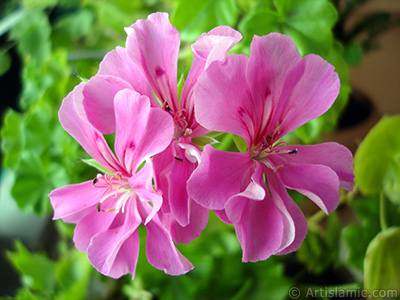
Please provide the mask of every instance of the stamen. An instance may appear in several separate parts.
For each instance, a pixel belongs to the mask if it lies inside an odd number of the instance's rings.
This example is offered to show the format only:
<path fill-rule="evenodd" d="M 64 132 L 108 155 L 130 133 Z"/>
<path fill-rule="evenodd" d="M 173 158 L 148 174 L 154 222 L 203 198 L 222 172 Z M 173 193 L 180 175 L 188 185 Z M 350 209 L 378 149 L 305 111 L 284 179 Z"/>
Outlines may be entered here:
<path fill-rule="evenodd" d="M 187 136 L 188 136 L 192 134 L 192 129 L 188 128 L 186 128 L 184 134 L 182 135 Z"/>
<path fill-rule="evenodd" d="M 276 122 L 276 127 L 274 131 L 275 132 L 279 134 L 279 131 L 281 124 L 279 120 Z"/>
<path fill-rule="evenodd" d="M 124 213 L 126 203 L 130 196 L 134 194 L 134 190 L 130 186 L 128 182 L 122 179 L 122 172 L 116 172 L 114 176 L 106 173 L 104 175 L 98 174 L 93 181 L 94 187 L 101 188 L 105 189 L 102 195 L 100 201 L 96 205 L 96 212 L 111 212 L 113 211 L 118 213 L 121 209 Z M 122 194 L 120 198 L 117 202 L 115 208 L 109 208 L 105 210 L 101 208 L 102 203 L 111 198 L 117 198 L 121 194 Z"/>
<path fill-rule="evenodd" d="M 113 208 L 109 208 L 111 209 L 108 209 L 104 211 L 105 213 L 112 212 L 113 211 L 118 213 L 119 211 L 120 210 Z"/>
<path fill-rule="evenodd" d="M 268 160 L 264 159 L 261 159 L 262 163 L 267 166 L 267 167 L 275 172 L 281 168 L 285 167 L 289 165 L 289 163 L 288 163 L 274 167 Z"/>
<path fill-rule="evenodd" d="M 162 106 L 162 109 L 168 112 L 168 113 L 172 113 L 172 110 L 168 104 L 168 100 L 165 100 Z"/>
<path fill-rule="evenodd" d="M 180 162 L 184 162 L 182 161 L 184 160 L 176 156 L 174 158 Z"/>
<path fill-rule="evenodd" d="M 107 195 L 102 197 L 100 201 L 100 203 L 102 203 L 107 199 L 112 198 L 110 197 L 116 198 L 116 195 L 125 191 L 121 191 L 120 189 L 118 189 L 114 191 L 107 194 Z M 106 193 L 108 190 L 105 191 L 105 192 Z"/>
<path fill-rule="evenodd" d="M 273 169 L 274 173 L 275 172 L 281 168 L 285 167 L 289 165 L 289 163 L 285 163 L 287 164 L 280 165 L 274 168 Z"/>
<path fill-rule="evenodd" d="M 127 201 L 132 194 L 134 194 L 133 189 L 130 193 L 130 191 L 126 191 L 124 195 L 120 198 L 116 205 L 117 209 L 115 210 L 117 210 L 121 209 L 121 212 L 124 213 L 125 211 L 125 206 L 127 202 Z"/>

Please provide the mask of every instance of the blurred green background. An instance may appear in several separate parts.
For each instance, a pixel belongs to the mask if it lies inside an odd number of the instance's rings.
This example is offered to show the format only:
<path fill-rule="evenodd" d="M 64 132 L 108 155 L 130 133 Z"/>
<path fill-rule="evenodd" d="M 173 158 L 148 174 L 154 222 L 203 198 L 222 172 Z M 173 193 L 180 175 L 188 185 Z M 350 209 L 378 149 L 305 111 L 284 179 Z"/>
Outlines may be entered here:
<path fill-rule="evenodd" d="M 102 0 L 10 0 L 0 2 L 0 42 L 1 134 L 0 285 L 0 299 L 289 299 L 292 286 L 300 289 L 300 299 L 329 299 L 328 292 L 336 287 L 343 291 L 378 290 L 394 290 L 400 294 L 400 261 L 398 251 L 400 244 L 399 214 L 400 194 L 400 115 L 384 116 L 361 143 L 355 144 L 354 128 L 370 128 L 381 118 L 380 112 L 374 112 L 374 104 L 352 87 L 349 67 L 361 66 L 365 57 L 378 46 L 377 37 L 399 24 L 399 15 L 389 9 L 364 12 L 361 18 L 353 18 L 370 0 L 249 0 L 146 0 L 142 1 Z M 178 68 L 179 76 L 188 74 L 192 58 L 190 46 L 200 34 L 220 25 L 228 25 L 240 31 L 244 38 L 231 52 L 249 54 L 249 45 L 254 34 L 263 35 L 274 31 L 290 35 L 303 55 L 315 52 L 334 65 L 341 79 L 340 95 L 331 109 L 324 115 L 297 130 L 290 137 L 293 142 L 307 144 L 339 139 L 343 134 L 350 133 L 351 148 L 355 154 L 356 187 L 352 193 L 342 193 L 339 208 L 328 217 L 317 211 L 310 201 L 297 194 L 292 195 L 305 212 L 309 226 L 309 233 L 300 250 L 289 255 L 273 257 L 263 262 L 245 264 L 241 262 L 241 250 L 232 227 L 223 223 L 211 212 L 208 226 L 199 238 L 187 245 L 178 245 L 179 250 L 196 266 L 193 271 L 178 277 L 168 276 L 148 264 L 142 246 L 135 280 L 128 275 L 116 281 L 101 275 L 90 265 L 85 254 L 75 249 L 72 242 L 73 226 L 51 219 L 52 211 L 47 194 L 54 188 L 94 178 L 97 172 L 80 161 L 88 156 L 60 126 L 57 115 L 62 99 L 82 80 L 95 75 L 102 57 L 118 45 L 124 46 L 126 36 L 124 28 L 156 11 L 169 11 L 171 23 L 180 31 L 182 40 Z M 235 147 L 228 135 L 224 147 Z M 145 230 L 141 234 L 141 246 L 145 245 Z M 351 299 L 363 299 L 359 292 Z M 322 289 L 325 293 L 314 292 Z"/>

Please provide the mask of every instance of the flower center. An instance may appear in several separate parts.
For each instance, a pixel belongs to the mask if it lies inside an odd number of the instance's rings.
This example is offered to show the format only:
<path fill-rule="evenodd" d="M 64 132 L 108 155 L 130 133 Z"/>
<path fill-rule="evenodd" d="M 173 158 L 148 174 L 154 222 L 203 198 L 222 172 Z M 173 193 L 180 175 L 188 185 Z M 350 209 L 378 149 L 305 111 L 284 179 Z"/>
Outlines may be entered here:
<path fill-rule="evenodd" d="M 98 174 L 93 181 L 93 186 L 97 188 L 101 188 L 105 189 L 105 190 L 99 202 L 97 203 L 96 208 L 97 212 L 109 212 L 113 211 L 117 213 L 121 211 L 123 214 L 125 211 L 125 206 L 128 199 L 135 195 L 135 191 L 131 187 L 127 179 L 122 176 L 121 172 L 116 172 L 115 175 L 107 174 Z M 116 202 L 114 208 L 108 208 L 105 210 L 101 208 L 102 205 L 106 200 Z"/>
<path fill-rule="evenodd" d="M 162 107 L 162 108 L 170 114 L 173 118 L 175 126 L 175 138 L 179 139 L 180 137 L 185 136 L 190 136 L 193 130 L 189 128 L 187 120 L 186 111 L 184 108 L 177 110 L 176 112 L 169 106 L 167 101 L 165 101 Z"/>
<path fill-rule="evenodd" d="M 281 165 L 275 166 L 266 158 L 272 154 L 296 154 L 298 151 L 298 149 L 293 147 L 294 148 L 288 149 L 289 148 L 282 149 L 282 146 L 288 146 L 287 142 L 280 142 L 273 144 L 269 143 L 269 140 L 272 135 L 268 134 L 263 140 L 261 144 L 258 149 L 252 151 L 252 158 L 261 162 L 269 168 L 275 172 L 279 169 L 288 165 L 287 163 Z"/>

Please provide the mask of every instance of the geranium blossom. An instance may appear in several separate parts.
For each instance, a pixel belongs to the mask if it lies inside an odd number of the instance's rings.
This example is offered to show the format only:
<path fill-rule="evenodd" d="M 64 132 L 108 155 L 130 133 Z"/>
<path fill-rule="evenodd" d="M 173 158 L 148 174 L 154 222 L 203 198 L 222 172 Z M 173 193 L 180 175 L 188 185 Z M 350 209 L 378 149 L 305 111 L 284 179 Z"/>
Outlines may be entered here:
<path fill-rule="evenodd" d="M 143 223 L 147 231 L 146 253 L 148 261 L 154 266 L 172 275 L 178 275 L 186 272 L 194 267 L 176 248 L 169 233 L 162 224 L 159 217 L 159 211 L 162 204 L 162 196 L 153 189 L 153 170 L 150 157 L 162 151 L 169 145 L 174 132 L 174 125 L 168 113 L 159 108 L 151 108 L 149 98 L 127 89 L 120 91 L 115 95 L 113 103 L 113 112 L 115 119 L 115 156 L 109 147 L 101 132 L 94 128 L 87 118 L 83 106 L 83 97 L 84 83 L 74 89 L 64 100 L 59 112 L 60 121 L 64 129 L 76 139 L 92 158 L 108 171 L 92 180 L 59 188 L 51 192 L 49 196 L 54 210 L 54 219 L 62 219 L 66 222 L 77 224 L 74 234 L 74 241 L 77 248 L 88 253 L 88 257 L 93 266 L 101 273 L 114 278 L 130 273 L 134 276 L 139 252 L 138 226 Z"/>
<path fill-rule="evenodd" d="M 241 38 L 240 33 L 226 26 L 218 27 L 200 36 L 192 46 L 193 54 L 193 62 L 179 98 L 177 86 L 177 67 L 180 42 L 180 36 L 178 30 L 170 24 L 167 13 L 153 13 L 145 20 L 139 20 L 131 26 L 125 29 L 128 35 L 125 47 L 118 47 L 107 55 L 102 62 L 98 74 L 88 81 L 83 90 L 84 99 L 83 103 L 88 119 L 99 131 L 105 134 L 113 133 L 115 129 L 115 122 L 113 100 L 116 93 L 125 88 L 134 90 L 149 97 L 153 107 L 161 107 L 169 113 L 174 122 L 175 132 L 170 144 L 163 152 L 152 158 L 155 170 L 156 188 L 162 192 L 164 200 L 160 214 L 164 225 L 168 227 L 175 241 L 179 243 L 188 242 L 199 235 L 206 225 L 208 218 L 208 210 L 192 201 L 186 191 L 186 183 L 197 166 L 201 155 L 199 147 L 193 142 L 194 138 L 206 135 L 210 131 L 199 125 L 195 118 L 194 112 L 193 89 L 200 74 L 215 60 L 223 60 L 227 53 Z"/>
<path fill-rule="evenodd" d="M 233 223 L 243 250 L 243 261 L 254 261 L 263 260 L 274 254 L 284 254 L 298 249 L 307 233 L 307 223 L 303 214 L 288 194 L 287 189 L 296 190 L 311 199 L 325 212 L 329 214 L 337 207 L 339 199 L 339 186 L 350 191 L 353 185 L 352 154 L 347 148 L 336 143 L 327 143 L 309 146 L 297 145 L 290 146 L 279 140 L 285 135 L 327 111 L 338 95 L 340 83 L 332 65 L 315 55 L 308 55 L 302 58 L 291 38 L 280 34 L 272 33 L 262 37 L 255 36 L 251 45 L 250 57 L 242 55 L 230 55 L 224 61 L 213 62 L 199 78 L 195 93 L 195 111 L 197 120 L 201 125 L 210 130 L 230 133 L 243 137 L 247 145 L 247 151 L 240 153 L 219 151 L 209 145 L 205 145 L 201 162 L 190 178 L 188 184 L 188 192 L 194 200 L 205 207 L 215 210 L 224 210 L 226 214 L 218 214 L 226 223 Z"/>

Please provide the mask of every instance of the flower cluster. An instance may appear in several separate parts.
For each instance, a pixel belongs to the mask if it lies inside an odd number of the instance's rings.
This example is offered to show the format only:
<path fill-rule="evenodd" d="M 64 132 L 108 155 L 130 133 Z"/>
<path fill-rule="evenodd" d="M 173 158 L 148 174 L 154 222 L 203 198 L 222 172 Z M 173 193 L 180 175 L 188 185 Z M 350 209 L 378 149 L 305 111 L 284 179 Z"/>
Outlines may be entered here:
<path fill-rule="evenodd" d="M 221 220 L 234 226 L 243 251 L 243 261 L 261 261 L 272 255 L 289 253 L 299 248 L 307 232 L 307 223 L 303 214 L 288 194 L 287 189 L 295 190 L 311 199 L 325 212 L 329 213 L 335 209 L 339 200 L 339 187 L 352 191 L 353 178 L 352 155 L 347 148 L 333 142 L 309 146 L 299 145 L 291 146 L 281 141 L 283 136 L 327 111 L 337 97 L 340 85 L 338 76 L 331 65 L 316 55 L 301 56 L 290 37 L 274 33 L 253 39 L 250 56 L 227 54 L 241 38 L 241 34 L 232 28 L 221 26 L 201 35 L 192 46 L 193 63 L 179 96 L 177 85 L 177 65 L 180 42 L 179 32 L 170 24 L 167 13 L 155 13 L 127 28 L 126 47 L 118 47 L 105 56 L 96 75 L 86 82 L 78 85 L 64 100 L 59 112 L 59 119 L 64 129 L 75 138 L 90 156 L 107 171 L 88 181 L 55 189 L 49 196 L 55 212 L 54 218 L 75 224 L 74 241 L 77 248 L 87 253 L 91 263 L 101 273 L 114 278 L 130 273 L 134 276 L 139 252 L 138 226 L 143 224 L 147 232 L 146 253 L 149 263 L 168 274 L 177 275 L 188 272 L 194 266 L 175 248 L 175 243 L 187 243 L 199 236 L 207 224 L 209 210 L 213 210 Z M 226 152 L 217 150 L 208 144 L 202 149 L 194 141 L 212 131 L 229 133 L 243 137 L 248 149 L 243 152 Z M 104 136 L 115 133 L 114 152 L 110 148 Z"/>

